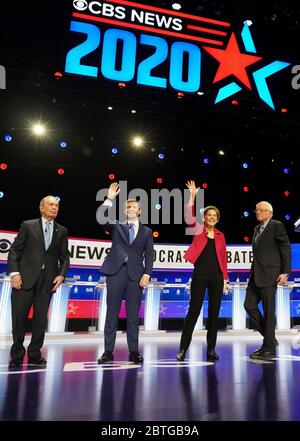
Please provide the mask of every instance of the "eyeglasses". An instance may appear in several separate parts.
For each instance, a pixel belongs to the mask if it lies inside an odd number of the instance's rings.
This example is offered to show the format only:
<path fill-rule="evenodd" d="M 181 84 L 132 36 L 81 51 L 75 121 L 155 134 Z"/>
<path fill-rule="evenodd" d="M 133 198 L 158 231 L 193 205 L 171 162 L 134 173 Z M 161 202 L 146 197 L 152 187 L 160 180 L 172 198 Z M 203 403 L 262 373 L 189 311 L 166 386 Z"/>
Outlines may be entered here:
<path fill-rule="evenodd" d="M 256 209 L 255 211 L 254 209 L 254 213 L 265 212 L 269 211 L 271 210 L 265 209 Z"/>

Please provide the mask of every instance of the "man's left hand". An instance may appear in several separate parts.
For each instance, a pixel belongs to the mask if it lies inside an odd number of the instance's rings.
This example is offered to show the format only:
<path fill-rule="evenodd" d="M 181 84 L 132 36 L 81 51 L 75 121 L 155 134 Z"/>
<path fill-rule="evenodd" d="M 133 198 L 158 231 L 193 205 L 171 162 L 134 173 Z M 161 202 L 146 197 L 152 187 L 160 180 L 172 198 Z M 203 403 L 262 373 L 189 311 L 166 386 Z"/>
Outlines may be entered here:
<path fill-rule="evenodd" d="M 59 286 L 63 283 L 64 279 L 64 277 L 62 276 L 56 276 L 53 282 L 54 286 L 52 290 L 52 292 L 55 292 Z"/>
<path fill-rule="evenodd" d="M 280 274 L 277 279 L 276 282 L 277 280 L 278 285 L 283 285 L 287 283 L 287 278 L 286 274 Z"/>
<path fill-rule="evenodd" d="M 150 276 L 148 275 L 143 275 L 141 278 L 139 283 L 140 287 L 144 288 L 148 285 L 150 278 Z"/>

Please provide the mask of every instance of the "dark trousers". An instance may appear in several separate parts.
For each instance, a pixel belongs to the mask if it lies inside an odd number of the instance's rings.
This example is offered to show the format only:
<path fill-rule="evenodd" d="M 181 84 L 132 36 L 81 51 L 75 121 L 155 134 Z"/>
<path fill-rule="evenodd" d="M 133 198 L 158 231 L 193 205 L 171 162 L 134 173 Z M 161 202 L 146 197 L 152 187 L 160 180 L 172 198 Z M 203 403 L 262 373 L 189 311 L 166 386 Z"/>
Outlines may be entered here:
<path fill-rule="evenodd" d="M 256 286 L 253 277 L 251 277 L 246 292 L 246 296 L 244 306 L 255 327 L 262 335 L 264 337 L 262 349 L 272 352 L 275 352 L 275 325 L 276 321 L 275 316 L 275 303 L 276 285 L 261 288 Z M 258 307 L 259 302 L 262 301 L 264 315 L 262 315 Z"/>
<path fill-rule="evenodd" d="M 223 291 L 224 281 L 223 276 L 211 279 L 193 277 L 191 284 L 191 295 L 188 313 L 186 317 L 180 343 L 180 349 L 186 351 L 190 344 L 192 337 L 193 331 L 200 313 L 204 300 L 205 290 L 208 289 L 208 307 L 207 330 L 207 346 L 208 350 L 214 349 L 216 344 L 218 324 L 218 319 Z"/>
<path fill-rule="evenodd" d="M 51 292 L 49 292 L 49 283 L 45 283 L 44 276 L 44 271 L 42 270 L 36 283 L 32 288 L 27 290 L 21 289 L 20 290 L 14 289 L 12 291 L 11 301 L 12 309 L 12 324 L 13 342 L 10 353 L 12 359 L 23 359 L 25 353 L 25 349 L 23 345 L 27 324 L 29 314 L 31 306 L 33 306 L 32 331 L 32 335 L 30 343 L 27 349 L 28 358 L 41 358 L 41 352 L 40 350 L 43 345 L 45 333 L 47 325 L 47 313 L 51 297 Z"/>
<path fill-rule="evenodd" d="M 111 276 L 107 276 L 106 280 L 107 288 L 107 311 L 104 331 L 105 345 L 105 351 L 113 351 L 115 346 L 116 334 L 118 326 L 118 320 L 123 294 L 125 293 L 127 323 L 127 340 L 129 351 L 138 351 L 139 318 L 139 311 L 141 303 L 142 293 L 142 289 L 139 285 L 139 282 L 133 281 L 129 279 L 126 265 L 122 265 L 117 274 Z"/>

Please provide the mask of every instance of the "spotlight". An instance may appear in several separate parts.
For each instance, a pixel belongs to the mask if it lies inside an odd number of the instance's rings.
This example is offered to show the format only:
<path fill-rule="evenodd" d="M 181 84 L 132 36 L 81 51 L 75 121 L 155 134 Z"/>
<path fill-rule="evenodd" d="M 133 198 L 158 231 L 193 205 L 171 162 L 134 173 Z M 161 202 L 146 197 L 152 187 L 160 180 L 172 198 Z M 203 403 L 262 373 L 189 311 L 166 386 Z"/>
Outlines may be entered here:
<path fill-rule="evenodd" d="M 243 191 L 245 192 L 249 192 L 249 187 L 248 186 L 244 186 Z"/>
<path fill-rule="evenodd" d="M 199 91 L 198 90 L 197 95 L 201 96 L 205 94 L 203 93 L 205 92 Z"/>
<path fill-rule="evenodd" d="M 180 99 L 184 97 L 184 93 L 182 92 L 178 92 L 177 94 L 177 98 Z"/>
<path fill-rule="evenodd" d="M 156 181 L 158 184 L 162 184 L 163 182 L 163 178 L 160 177 L 156 179 Z"/>
<path fill-rule="evenodd" d="M 209 162 L 209 158 L 207 157 L 205 158 L 204 158 L 203 162 L 206 164 L 210 163 Z"/>
<path fill-rule="evenodd" d="M 249 242 L 250 239 L 249 236 L 244 236 L 244 240 L 245 242 Z"/>
<path fill-rule="evenodd" d="M 285 173 L 283 174 L 288 174 L 290 170 L 288 169 L 290 168 L 284 168 L 283 172 Z"/>
<path fill-rule="evenodd" d="M 290 196 L 290 191 L 286 190 L 285 192 L 284 190 L 284 196 L 286 197 Z"/>
<path fill-rule="evenodd" d="M 162 160 L 163 158 L 164 160 L 164 154 L 163 153 L 159 153 L 158 156 L 158 158 Z"/>
<path fill-rule="evenodd" d="M 253 23 L 251 20 L 248 19 L 244 21 L 243 24 L 247 24 L 249 28 Z"/>
<path fill-rule="evenodd" d="M 208 184 L 206 182 L 202 184 L 203 189 L 207 189 L 208 188 Z"/>
<path fill-rule="evenodd" d="M 248 211 L 244 211 L 244 214 L 243 212 L 244 217 L 249 217 L 249 212 Z"/>
<path fill-rule="evenodd" d="M 285 217 L 285 218 L 287 221 L 291 220 L 291 215 L 290 214 L 286 214 Z"/>
<path fill-rule="evenodd" d="M 153 233 L 153 237 L 156 238 L 159 236 L 159 232 L 158 231 L 154 231 Z"/>
<path fill-rule="evenodd" d="M 8 134 L 4 136 L 6 137 L 4 138 L 6 142 L 11 142 L 12 140 L 12 136 Z"/>
<path fill-rule="evenodd" d="M 224 156 L 225 154 L 226 153 L 222 150 L 219 150 L 218 154 L 219 152 L 219 155 Z"/>
<path fill-rule="evenodd" d="M 183 7 L 178 3 L 173 3 L 172 6 L 173 9 L 175 10 L 179 10 Z"/>
<path fill-rule="evenodd" d="M 234 105 L 238 106 L 239 104 L 238 100 L 233 100 L 231 101 L 232 105 Z"/>
<path fill-rule="evenodd" d="M 55 199 L 58 201 L 56 202 L 60 202 L 61 198 L 59 196 L 55 196 Z"/>
<path fill-rule="evenodd" d="M 134 109 L 132 109 L 131 112 L 132 114 L 136 114 L 137 111 Z"/>
<path fill-rule="evenodd" d="M 126 86 L 127 85 L 123 82 L 119 82 L 118 84 L 119 88 L 125 88 Z"/>
<path fill-rule="evenodd" d="M 158 211 L 159 210 L 161 209 L 161 205 L 160 204 L 156 204 L 155 207 Z"/>
<path fill-rule="evenodd" d="M 40 136 L 44 135 L 46 130 L 44 126 L 42 124 L 38 123 L 32 126 L 32 130 L 35 135 Z"/>
<path fill-rule="evenodd" d="M 57 171 L 57 172 L 59 175 L 63 175 L 65 172 L 66 171 L 62 168 L 59 168 Z"/>
<path fill-rule="evenodd" d="M 115 180 L 116 176 L 114 173 L 110 173 L 108 176 L 109 180 Z"/>
<path fill-rule="evenodd" d="M 0 198 L 3 198 L 4 197 L 4 193 L 1 191 L 0 192 Z"/>
<path fill-rule="evenodd" d="M 282 108 L 281 111 L 283 113 L 288 113 L 288 109 L 286 108 Z"/>
<path fill-rule="evenodd" d="M 246 169 L 250 166 L 249 165 L 248 163 L 243 163 L 243 168 Z"/>
<path fill-rule="evenodd" d="M 61 79 L 63 76 L 61 72 L 55 72 L 54 75 L 57 80 Z"/>
<path fill-rule="evenodd" d="M 1 171 L 2 170 L 6 170 L 8 166 L 7 165 L 6 163 L 1 163 L 0 166 Z"/>
<path fill-rule="evenodd" d="M 112 150 L 111 150 L 114 155 L 118 153 L 118 149 L 115 147 L 113 147 Z"/>
<path fill-rule="evenodd" d="M 66 148 L 67 147 L 67 143 L 65 141 L 61 141 L 60 143 L 60 147 L 62 148 Z"/>
<path fill-rule="evenodd" d="M 107 108 L 110 112 L 111 110 L 112 112 L 113 108 L 112 106 L 108 106 Z"/>
<path fill-rule="evenodd" d="M 139 147 L 143 145 L 143 139 L 140 137 L 135 137 L 134 139 L 133 137 L 133 142 L 134 146 Z"/>

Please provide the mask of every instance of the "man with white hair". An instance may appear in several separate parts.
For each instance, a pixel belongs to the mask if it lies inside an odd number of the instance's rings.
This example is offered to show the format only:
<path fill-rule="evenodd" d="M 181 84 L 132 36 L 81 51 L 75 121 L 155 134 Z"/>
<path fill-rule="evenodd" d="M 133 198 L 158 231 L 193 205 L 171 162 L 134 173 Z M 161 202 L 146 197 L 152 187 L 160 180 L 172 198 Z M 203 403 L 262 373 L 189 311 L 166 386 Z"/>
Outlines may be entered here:
<path fill-rule="evenodd" d="M 248 284 L 244 306 L 252 321 L 255 328 L 261 333 L 264 338 L 262 347 L 251 354 L 249 358 L 256 359 L 269 360 L 276 356 L 275 348 L 279 344 L 275 338 L 275 298 L 277 285 L 284 285 L 286 282 L 291 269 L 291 249 L 289 239 L 283 224 L 279 221 L 272 219 L 273 213 L 273 209 L 271 203 L 264 201 L 260 201 L 256 206 L 256 217 L 259 224 L 254 228 L 253 243 L 253 261 L 251 269 L 250 279 Z M 262 301 L 264 315 L 262 315 L 258 307 L 259 302 Z"/>
<path fill-rule="evenodd" d="M 13 342 L 10 353 L 11 357 L 9 368 L 17 368 L 22 366 L 25 353 L 25 349 L 23 345 L 27 324 L 27 320 L 32 305 L 33 307 L 32 330 L 31 340 L 27 349 L 28 363 L 40 366 L 46 366 L 46 361 L 41 355 L 47 323 L 47 313 L 52 295 L 63 282 L 69 267 L 68 234 L 67 229 L 54 221 L 58 214 L 59 204 L 56 198 L 52 196 L 46 196 L 40 202 L 40 208 L 41 218 L 24 221 L 10 249 L 8 256 L 8 271 L 11 279 L 12 291 L 11 301 L 12 307 L 12 324 Z"/>

